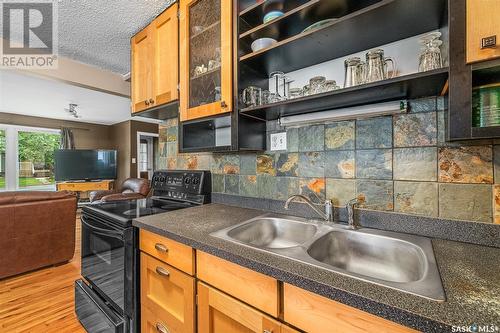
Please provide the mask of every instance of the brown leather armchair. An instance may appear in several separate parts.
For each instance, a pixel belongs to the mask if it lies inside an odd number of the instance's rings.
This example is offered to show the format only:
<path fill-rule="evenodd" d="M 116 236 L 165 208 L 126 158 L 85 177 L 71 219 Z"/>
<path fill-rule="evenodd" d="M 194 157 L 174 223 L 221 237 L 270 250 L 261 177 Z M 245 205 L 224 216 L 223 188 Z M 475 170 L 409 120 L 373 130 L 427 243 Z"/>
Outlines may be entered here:
<path fill-rule="evenodd" d="M 58 192 L 20 192 L 4 192 L 0 194 L 0 279 L 26 272 L 39 268 L 69 261 L 73 258 L 75 249 L 75 234 L 77 199 L 73 193 L 64 191 Z"/>
<path fill-rule="evenodd" d="M 91 203 L 101 202 L 120 201 L 146 198 L 150 191 L 150 185 L 149 180 L 145 179 L 137 178 L 127 178 L 123 183 L 118 191 L 102 191 L 104 190 L 90 192 L 89 197 Z"/>

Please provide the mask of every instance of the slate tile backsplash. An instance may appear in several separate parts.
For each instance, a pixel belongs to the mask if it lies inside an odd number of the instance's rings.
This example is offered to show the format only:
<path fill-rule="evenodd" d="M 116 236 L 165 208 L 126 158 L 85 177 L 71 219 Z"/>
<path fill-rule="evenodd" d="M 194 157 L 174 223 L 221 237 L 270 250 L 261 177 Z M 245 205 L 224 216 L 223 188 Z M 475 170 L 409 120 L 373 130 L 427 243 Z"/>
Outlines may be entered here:
<path fill-rule="evenodd" d="M 177 120 L 171 119 L 160 127 L 160 168 L 181 169 L 210 169 L 213 174 L 212 179 L 214 192 L 245 196 L 284 200 L 290 195 L 300 193 L 319 203 L 328 198 L 337 206 L 345 205 L 347 201 L 355 197 L 361 200 L 361 208 L 400 212 L 425 216 L 493 223 L 500 223 L 500 184 L 500 168 L 500 141 L 488 140 L 445 143 L 444 98 L 438 97 L 410 101 L 410 113 L 366 119 L 332 122 L 296 127 L 282 128 L 275 122 L 268 122 L 268 134 L 287 131 L 287 151 L 232 154 L 179 154 L 177 148 Z"/>

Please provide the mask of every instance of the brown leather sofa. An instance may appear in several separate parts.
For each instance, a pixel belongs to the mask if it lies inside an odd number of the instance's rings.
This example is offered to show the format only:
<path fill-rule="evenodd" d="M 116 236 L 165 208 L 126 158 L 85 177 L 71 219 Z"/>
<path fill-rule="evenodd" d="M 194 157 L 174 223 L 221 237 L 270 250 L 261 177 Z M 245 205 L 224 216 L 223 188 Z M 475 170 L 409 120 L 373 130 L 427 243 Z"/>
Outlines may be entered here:
<path fill-rule="evenodd" d="M 150 185 L 149 180 L 140 178 L 128 178 L 122 184 L 118 191 L 105 191 L 103 190 L 90 192 L 89 199 L 91 203 L 101 202 L 120 201 L 138 199 L 142 199 L 147 197 L 150 191 Z"/>
<path fill-rule="evenodd" d="M 76 196 L 69 192 L 20 192 L 6 192 L 0 193 L 0 279 L 36 269 L 69 261 L 73 258 L 75 249 L 75 232 L 77 201 Z"/>

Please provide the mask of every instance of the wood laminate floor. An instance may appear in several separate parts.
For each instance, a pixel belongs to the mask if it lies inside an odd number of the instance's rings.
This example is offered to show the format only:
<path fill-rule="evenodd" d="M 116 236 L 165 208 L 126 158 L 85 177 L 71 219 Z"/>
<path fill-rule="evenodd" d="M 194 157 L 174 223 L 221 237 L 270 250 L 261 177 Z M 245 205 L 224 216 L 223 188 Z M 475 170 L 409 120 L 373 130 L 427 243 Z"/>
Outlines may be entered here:
<path fill-rule="evenodd" d="M 78 321 L 74 312 L 74 281 L 80 277 L 80 221 L 77 217 L 75 256 L 71 262 L 58 266 L 46 268 L 0 281 L 0 333 L 18 333 L 22 332 L 47 333 L 85 332 Z"/>

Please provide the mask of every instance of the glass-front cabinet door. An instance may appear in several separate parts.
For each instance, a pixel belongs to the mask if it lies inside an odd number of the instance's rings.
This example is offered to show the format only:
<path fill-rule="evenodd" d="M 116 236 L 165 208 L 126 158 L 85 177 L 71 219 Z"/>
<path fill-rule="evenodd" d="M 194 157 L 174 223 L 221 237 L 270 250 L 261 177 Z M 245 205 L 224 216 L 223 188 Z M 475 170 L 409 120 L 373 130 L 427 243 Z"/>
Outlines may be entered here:
<path fill-rule="evenodd" d="M 180 107 L 180 120 L 184 121 L 221 114 L 232 111 L 232 0 L 180 0 L 180 96 L 181 100 Z"/>

